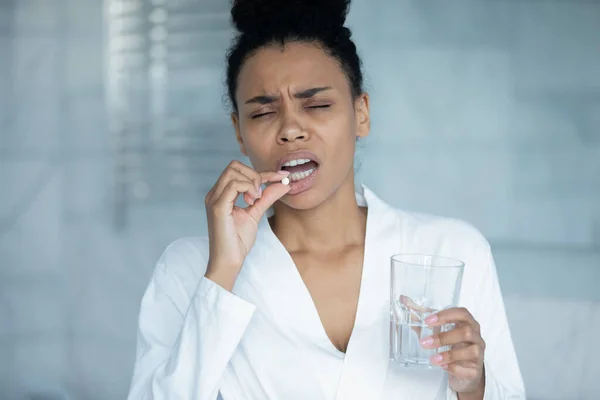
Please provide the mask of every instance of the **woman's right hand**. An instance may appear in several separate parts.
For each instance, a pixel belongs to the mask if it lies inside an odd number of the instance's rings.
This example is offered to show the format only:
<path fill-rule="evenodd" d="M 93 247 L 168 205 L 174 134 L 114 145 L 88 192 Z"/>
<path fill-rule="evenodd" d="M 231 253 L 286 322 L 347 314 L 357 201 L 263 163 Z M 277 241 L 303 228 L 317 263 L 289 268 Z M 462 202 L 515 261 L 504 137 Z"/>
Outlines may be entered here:
<path fill-rule="evenodd" d="M 258 172 L 236 160 L 229 164 L 205 198 L 208 226 L 210 254 L 207 270 L 205 276 L 226 289 L 231 291 L 244 261 L 255 241 L 260 220 L 267 210 L 290 190 L 290 186 L 282 184 L 281 180 L 289 173 L 283 172 Z M 245 208 L 238 207 L 234 204 L 241 193 L 249 206 Z M 271 183 L 262 193 L 261 184 Z"/>

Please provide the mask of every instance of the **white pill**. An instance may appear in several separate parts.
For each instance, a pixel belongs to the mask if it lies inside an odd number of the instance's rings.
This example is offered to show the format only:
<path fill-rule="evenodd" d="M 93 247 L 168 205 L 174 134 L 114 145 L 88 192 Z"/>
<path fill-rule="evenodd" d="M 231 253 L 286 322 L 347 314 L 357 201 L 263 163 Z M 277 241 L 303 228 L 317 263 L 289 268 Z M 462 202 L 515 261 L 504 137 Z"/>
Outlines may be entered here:
<path fill-rule="evenodd" d="M 280 182 L 285 185 L 289 185 L 290 181 L 288 177 L 286 177 Z"/>

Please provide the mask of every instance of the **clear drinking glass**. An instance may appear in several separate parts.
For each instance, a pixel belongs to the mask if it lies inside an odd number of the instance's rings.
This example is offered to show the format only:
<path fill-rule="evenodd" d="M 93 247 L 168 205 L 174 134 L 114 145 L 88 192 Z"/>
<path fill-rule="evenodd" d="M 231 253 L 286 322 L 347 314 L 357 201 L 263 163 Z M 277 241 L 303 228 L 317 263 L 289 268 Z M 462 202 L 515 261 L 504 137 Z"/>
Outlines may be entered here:
<path fill-rule="evenodd" d="M 434 255 L 408 255 L 395 255 L 391 257 L 390 328 L 390 360 L 407 366 L 418 366 L 431 367 L 430 357 L 437 353 L 449 350 L 448 348 L 430 349 L 424 349 L 420 344 L 420 340 L 435 334 L 453 329 L 453 323 L 432 329 L 425 324 L 424 319 L 430 315 L 444 309 L 456 307 L 462 282 L 464 263 L 461 261 Z"/>

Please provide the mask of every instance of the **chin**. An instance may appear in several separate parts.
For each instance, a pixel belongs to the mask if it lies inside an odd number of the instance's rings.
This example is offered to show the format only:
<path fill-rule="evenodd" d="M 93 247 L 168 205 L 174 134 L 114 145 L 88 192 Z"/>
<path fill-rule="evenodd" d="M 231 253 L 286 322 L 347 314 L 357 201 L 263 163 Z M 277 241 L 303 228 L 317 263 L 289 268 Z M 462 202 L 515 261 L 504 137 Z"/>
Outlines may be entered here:
<path fill-rule="evenodd" d="M 353 175 L 349 175 L 344 179 L 335 183 L 336 179 L 332 180 L 322 179 L 327 177 L 321 174 L 321 170 L 319 168 L 311 174 L 303 179 L 295 180 L 291 182 L 291 190 L 282 198 L 278 201 L 295 210 L 309 210 L 317 207 L 324 203 L 333 196 L 341 188 L 347 184 L 352 184 L 352 194 L 354 190 L 353 181 Z"/>
<path fill-rule="evenodd" d="M 308 210 L 316 208 L 324 203 L 334 195 L 342 185 L 328 184 L 330 185 L 314 182 L 316 183 L 309 188 L 296 194 L 288 194 L 283 197 L 279 201 L 291 208 L 297 210 Z"/>
<path fill-rule="evenodd" d="M 326 197 L 324 193 L 316 188 L 311 188 L 311 190 L 304 191 L 304 192 L 292 195 L 286 195 L 278 201 L 295 210 L 307 210 L 315 208 L 325 201 Z"/>

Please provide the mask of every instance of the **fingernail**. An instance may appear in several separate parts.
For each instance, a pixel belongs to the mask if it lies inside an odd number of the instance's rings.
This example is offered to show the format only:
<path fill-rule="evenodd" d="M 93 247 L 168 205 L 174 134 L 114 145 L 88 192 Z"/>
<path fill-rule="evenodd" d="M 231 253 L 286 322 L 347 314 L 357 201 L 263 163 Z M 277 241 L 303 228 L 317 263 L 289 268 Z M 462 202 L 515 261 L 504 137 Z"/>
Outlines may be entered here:
<path fill-rule="evenodd" d="M 448 365 L 442 365 L 441 368 L 445 370 L 449 369 L 448 368 Z"/>
<path fill-rule="evenodd" d="M 443 360 L 443 356 L 438 354 L 439 355 L 436 355 L 431 358 L 431 362 L 436 364 L 441 362 Z"/>
<path fill-rule="evenodd" d="M 424 322 L 429 325 L 435 324 L 438 320 L 438 318 L 437 314 L 432 314 L 434 315 L 431 315 L 426 318 L 425 318 Z"/>
<path fill-rule="evenodd" d="M 289 171 L 283 170 L 279 170 L 278 173 L 282 175 L 289 175 L 290 173 Z"/>
<path fill-rule="evenodd" d="M 421 345 L 424 347 L 428 347 L 432 345 L 433 345 L 434 341 L 433 337 L 429 337 L 422 340 L 421 341 Z"/>
<path fill-rule="evenodd" d="M 261 198 L 262 194 L 262 186 L 259 186 L 258 191 L 258 198 Z"/>

